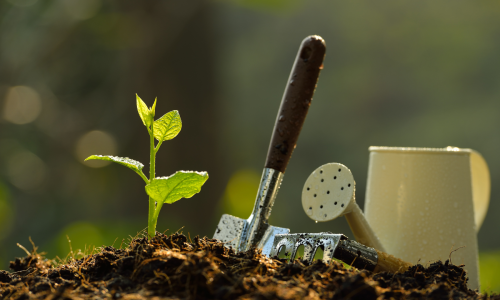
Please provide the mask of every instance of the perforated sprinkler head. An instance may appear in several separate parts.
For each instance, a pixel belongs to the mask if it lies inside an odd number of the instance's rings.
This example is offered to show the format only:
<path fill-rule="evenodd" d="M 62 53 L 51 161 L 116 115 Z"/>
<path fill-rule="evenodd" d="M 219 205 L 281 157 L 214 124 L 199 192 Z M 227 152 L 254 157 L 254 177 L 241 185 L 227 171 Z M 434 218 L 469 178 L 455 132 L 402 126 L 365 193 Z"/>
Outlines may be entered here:
<path fill-rule="evenodd" d="M 345 165 L 338 163 L 328 163 L 317 168 L 307 179 L 302 192 L 302 201 L 303 209 L 310 218 L 317 222 L 326 222 L 337 218 L 344 215 L 357 241 L 362 244 L 384 252 L 384 249 L 377 236 L 368 223 L 363 213 L 355 201 L 355 182 L 352 173 Z"/>
<path fill-rule="evenodd" d="M 312 219 L 319 222 L 323 222 L 332 220 L 351 212 L 353 208 L 352 205 L 355 200 L 355 182 L 352 173 L 345 165 L 338 163 L 328 163 L 317 168 L 307 179 L 303 188 L 302 195 L 302 203 L 305 213 Z"/>

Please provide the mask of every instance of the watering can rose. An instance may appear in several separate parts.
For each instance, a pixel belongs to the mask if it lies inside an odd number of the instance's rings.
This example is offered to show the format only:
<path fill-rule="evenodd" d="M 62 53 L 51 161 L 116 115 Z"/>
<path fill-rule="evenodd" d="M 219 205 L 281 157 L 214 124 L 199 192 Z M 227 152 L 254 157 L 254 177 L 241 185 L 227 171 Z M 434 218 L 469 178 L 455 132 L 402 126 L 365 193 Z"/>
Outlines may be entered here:
<path fill-rule="evenodd" d="M 167 177 L 161 177 L 155 178 L 155 156 L 163 141 L 170 140 L 177 136 L 182 127 L 182 123 L 179 113 L 175 110 L 168 113 L 154 122 L 154 118 L 156 105 L 156 98 L 152 107 L 148 108 L 147 106 L 137 94 L 136 101 L 138 113 L 150 136 L 150 175 L 149 180 L 142 171 L 144 165 L 141 163 L 132 159 L 113 156 L 95 155 L 90 156 L 85 160 L 101 160 L 112 161 L 127 167 L 134 171 L 145 181 L 146 185 L 145 190 L 149 197 L 148 235 L 150 239 L 155 236 L 156 226 L 159 213 L 164 203 L 171 204 L 183 198 L 190 198 L 195 194 L 200 192 L 202 186 L 208 178 L 208 172 L 184 171 L 179 171 L 172 175 Z M 158 142 L 156 146 L 154 142 L 155 138 Z"/>

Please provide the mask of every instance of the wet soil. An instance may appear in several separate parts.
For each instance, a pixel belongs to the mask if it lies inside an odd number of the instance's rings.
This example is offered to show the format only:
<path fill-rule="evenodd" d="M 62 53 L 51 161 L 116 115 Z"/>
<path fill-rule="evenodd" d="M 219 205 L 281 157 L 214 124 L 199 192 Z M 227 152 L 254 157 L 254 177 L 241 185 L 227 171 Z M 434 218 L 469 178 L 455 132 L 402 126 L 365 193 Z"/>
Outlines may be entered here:
<path fill-rule="evenodd" d="M 68 263 L 54 266 L 53 262 L 34 252 L 23 258 L 18 258 L 10 264 L 11 271 L 0 271 L 0 298 L 7 299 L 193 299 L 465 299 L 500 299 L 499 295 L 488 296 L 468 289 L 466 273 L 461 267 L 447 262 L 436 262 L 427 267 L 417 264 L 404 273 L 376 273 L 352 268 L 347 270 L 341 263 L 335 261 L 327 265 L 318 260 L 308 266 L 299 260 L 289 264 L 284 260 L 267 258 L 257 250 L 251 250 L 244 253 L 236 253 L 216 240 L 196 237 L 192 240 L 181 234 L 166 235 L 158 233 L 150 242 L 145 238 L 134 238 L 125 249 L 117 249 L 110 246 L 100 248 L 97 253 L 78 259 L 70 259 Z"/>

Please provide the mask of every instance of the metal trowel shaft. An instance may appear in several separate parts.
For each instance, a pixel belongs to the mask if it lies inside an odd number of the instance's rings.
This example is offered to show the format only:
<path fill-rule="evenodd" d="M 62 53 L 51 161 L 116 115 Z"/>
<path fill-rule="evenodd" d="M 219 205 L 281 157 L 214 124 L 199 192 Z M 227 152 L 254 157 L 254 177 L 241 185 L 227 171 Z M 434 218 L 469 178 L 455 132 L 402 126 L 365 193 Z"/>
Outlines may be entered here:
<path fill-rule="evenodd" d="M 260 187 L 255 204 L 242 240 L 242 249 L 246 250 L 263 244 L 263 239 L 272 237 L 265 236 L 269 226 L 268 219 L 287 166 L 297 142 L 302 127 L 309 109 L 323 63 L 326 49 L 324 41 L 320 36 L 309 36 L 302 41 L 288 80 L 275 123 L 268 151 Z"/>
<path fill-rule="evenodd" d="M 289 229 L 269 225 L 268 220 L 288 163 L 295 147 L 312 99 L 325 54 L 326 47 L 322 38 L 318 36 L 309 36 L 302 41 L 288 80 L 275 123 L 268 151 L 264 170 L 252 213 L 247 220 L 226 214 L 221 217 L 213 238 L 223 241 L 227 247 L 232 247 L 237 251 L 244 251 L 253 247 L 261 249 L 263 254 L 269 255 L 272 247 L 273 239 L 276 234 L 289 233 Z"/>

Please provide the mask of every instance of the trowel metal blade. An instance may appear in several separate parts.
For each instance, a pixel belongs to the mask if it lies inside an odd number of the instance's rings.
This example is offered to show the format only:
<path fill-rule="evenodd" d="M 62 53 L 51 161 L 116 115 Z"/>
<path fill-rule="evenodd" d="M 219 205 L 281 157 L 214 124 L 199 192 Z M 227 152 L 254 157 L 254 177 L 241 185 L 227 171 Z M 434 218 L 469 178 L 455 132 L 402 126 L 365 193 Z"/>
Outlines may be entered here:
<path fill-rule="evenodd" d="M 225 243 L 226 246 L 231 246 L 235 251 L 239 251 L 240 246 L 242 238 L 244 235 L 248 222 L 247 220 L 226 214 L 223 214 L 216 229 L 213 239 L 218 239 Z"/>
<path fill-rule="evenodd" d="M 218 239 L 225 243 L 226 246 L 230 246 L 237 251 L 243 251 L 246 249 L 242 249 L 242 245 L 246 238 L 247 225 L 250 221 L 226 214 L 224 214 L 221 218 L 213 238 Z M 263 236 L 258 245 L 264 255 L 269 256 L 272 249 L 274 238 L 277 234 L 287 234 L 291 231 L 286 228 L 277 227 L 268 225 Z"/>

